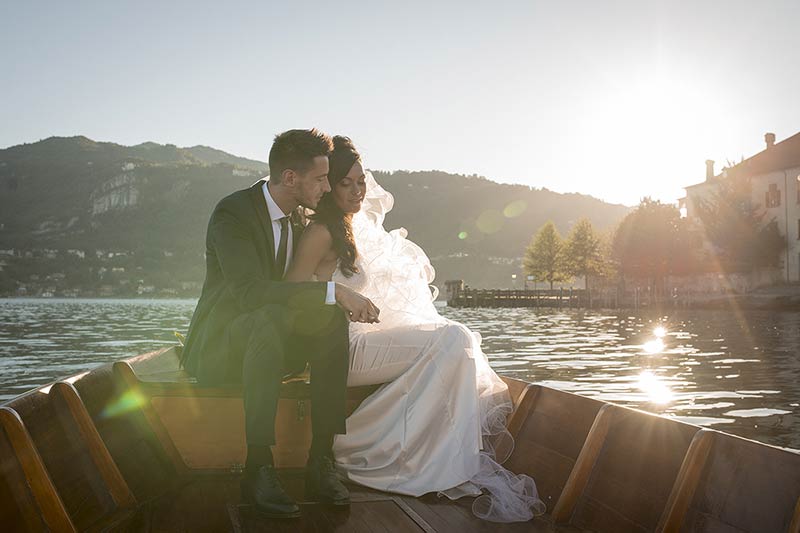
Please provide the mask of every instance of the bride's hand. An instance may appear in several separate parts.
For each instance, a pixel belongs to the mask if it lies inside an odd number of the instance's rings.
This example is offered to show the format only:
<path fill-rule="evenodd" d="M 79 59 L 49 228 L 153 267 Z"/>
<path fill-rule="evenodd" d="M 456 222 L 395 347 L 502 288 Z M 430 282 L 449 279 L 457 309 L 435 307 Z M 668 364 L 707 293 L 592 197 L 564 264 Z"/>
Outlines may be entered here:
<path fill-rule="evenodd" d="M 380 310 L 374 305 L 372 301 L 356 292 L 344 285 L 337 283 L 335 290 L 337 304 L 345 311 L 345 315 L 352 321 L 357 322 L 374 323 L 379 322 L 379 318 Z"/>

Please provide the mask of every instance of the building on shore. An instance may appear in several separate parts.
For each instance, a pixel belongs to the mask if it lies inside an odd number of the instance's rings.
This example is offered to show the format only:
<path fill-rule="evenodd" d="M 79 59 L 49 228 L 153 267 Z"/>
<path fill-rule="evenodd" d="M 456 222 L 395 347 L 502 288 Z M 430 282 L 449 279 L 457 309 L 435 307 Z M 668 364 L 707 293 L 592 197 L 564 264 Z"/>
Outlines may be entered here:
<path fill-rule="evenodd" d="M 703 226 L 698 214 L 700 204 L 712 198 L 724 180 L 737 179 L 746 179 L 750 181 L 752 204 L 765 212 L 763 223 L 776 222 L 778 230 L 785 242 L 778 267 L 746 275 L 739 275 L 725 281 L 728 286 L 736 286 L 739 292 L 745 292 L 766 285 L 800 282 L 800 132 L 776 144 L 774 133 L 766 133 L 765 138 L 766 146 L 764 150 L 737 164 L 724 169 L 721 173 L 715 174 L 713 161 L 706 161 L 706 181 L 685 187 L 686 196 L 679 201 L 683 212 L 689 221 L 698 227 Z"/>

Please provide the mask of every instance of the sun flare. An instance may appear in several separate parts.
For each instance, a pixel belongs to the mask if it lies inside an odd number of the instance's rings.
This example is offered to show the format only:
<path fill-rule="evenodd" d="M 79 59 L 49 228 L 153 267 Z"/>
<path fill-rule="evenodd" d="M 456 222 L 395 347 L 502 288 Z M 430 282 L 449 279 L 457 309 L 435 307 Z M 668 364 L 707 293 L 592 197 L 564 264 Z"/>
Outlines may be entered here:
<path fill-rule="evenodd" d="M 657 338 L 643 344 L 642 347 L 645 352 L 649 354 L 654 354 L 663 352 L 665 345 L 661 338 Z"/>
<path fill-rule="evenodd" d="M 673 398 L 673 393 L 666 384 L 661 381 L 650 371 L 645 371 L 640 374 L 638 384 L 639 389 L 643 391 L 647 396 L 650 402 L 657 404 L 665 404 L 671 402 Z"/>
<path fill-rule="evenodd" d="M 713 125 L 725 122 L 724 106 L 721 97 L 700 81 L 688 78 L 686 73 L 665 70 L 660 72 L 646 72 L 614 79 L 607 91 L 597 93 L 588 112 L 589 116 L 581 124 L 594 142 L 584 155 L 585 160 L 592 161 L 596 168 L 614 169 L 603 181 L 610 194 L 622 196 L 632 188 L 636 189 L 644 168 L 652 180 L 661 183 L 660 187 L 651 187 L 650 195 L 678 198 L 682 192 L 674 177 L 688 180 L 687 169 L 698 167 L 707 156 L 698 147 L 707 146 L 707 138 L 714 138 Z"/>

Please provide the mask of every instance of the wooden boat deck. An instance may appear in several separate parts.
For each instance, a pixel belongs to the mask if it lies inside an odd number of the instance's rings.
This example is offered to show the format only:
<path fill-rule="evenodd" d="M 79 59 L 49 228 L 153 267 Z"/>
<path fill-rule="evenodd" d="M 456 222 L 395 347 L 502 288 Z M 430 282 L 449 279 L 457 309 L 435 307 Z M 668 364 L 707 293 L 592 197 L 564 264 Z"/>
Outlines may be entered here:
<path fill-rule="evenodd" d="M 265 520 L 239 504 L 239 479 L 245 454 L 241 397 L 239 387 L 200 388 L 177 369 L 174 348 L 103 366 L 86 373 L 29 392 L 0 406 L 0 525 L 10 531 L 457 531 L 465 533 L 476 531 L 708 531 L 753 532 L 774 531 L 800 533 L 800 454 L 669 419 L 517 380 L 507 380 L 516 409 L 507 423 L 517 445 L 506 466 L 512 471 L 533 476 L 549 514 L 523 524 L 493 524 L 473 517 L 469 499 L 453 502 L 430 495 L 414 499 L 352 486 L 353 503 L 347 511 L 303 502 L 301 519 L 294 520 Z M 285 384 L 276 423 L 278 442 L 273 455 L 288 491 L 302 503 L 302 466 L 310 439 L 308 387 L 300 381 Z M 350 389 L 350 409 L 354 408 L 373 388 Z"/>
<path fill-rule="evenodd" d="M 250 508 L 239 504 L 239 492 L 238 477 L 197 479 L 178 489 L 175 494 L 155 501 L 149 510 L 150 528 L 138 531 L 176 531 L 181 532 L 210 531 L 258 532 L 265 531 L 307 532 L 334 531 L 382 532 L 442 532 L 459 531 L 465 533 L 491 531 L 524 532 L 579 531 L 571 526 L 555 526 L 545 518 L 526 523 L 506 524 L 493 524 L 476 519 L 472 513 L 469 501 L 454 502 L 431 495 L 420 498 L 407 497 L 385 493 L 350 484 L 352 502 L 349 508 L 342 509 L 303 501 L 303 475 L 301 470 L 289 469 L 279 471 L 284 487 L 299 503 L 302 515 L 299 519 L 267 519 L 254 514 Z M 163 529 L 163 524 L 169 524 L 168 529 Z"/>

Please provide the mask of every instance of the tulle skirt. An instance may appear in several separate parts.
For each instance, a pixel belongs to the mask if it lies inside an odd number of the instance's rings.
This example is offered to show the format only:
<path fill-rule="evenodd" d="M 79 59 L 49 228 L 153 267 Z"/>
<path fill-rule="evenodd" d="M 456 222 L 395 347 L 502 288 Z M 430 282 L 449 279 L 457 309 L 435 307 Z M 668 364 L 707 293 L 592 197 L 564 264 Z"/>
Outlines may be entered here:
<path fill-rule="evenodd" d="M 351 359 L 348 386 L 385 384 L 365 400 L 347 420 L 347 434 L 338 436 L 333 447 L 338 465 L 351 481 L 376 489 L 415 496 L 435 491 L 454 499 L 466 496 L 479 496 L 472 505 L 476 515 L 489 520 L 506 522 L 527 520 L 545 511 L 530 477 L 513 475 L 497 463 L 509 456 L 514 446 L 504 424 L 511 407 L 506 385 L 489 367 L 479 345 L 479 338 L 463 325 L 442 319 L 439 323 L 385 329 L 353 324 L 351 328 Z"/>
<path fill-rule="evenodd" d="M 462 325 L 442 317 L 434 305 L 436 290 L 431 285 L 435 273 L 428 257 L 408 236 L 403 227 L 387 232 L 382 225 L 395 200 L 366 172 L 367 191 L 360 211 L 353 216 L 352 227 L 357 250 L 356 273 L 346 278 L 337 267 L 332 278 L 371 299 L 381 311 L 379 324 L 350 324 L 350 385 L 384 384 L 361 404 L 347 420 L 347 435 L 338 436 L 333 446 L 338 465 L 351 480 L 373 488 L 416 496 L 434 491 L 452 498 L 468 495 L 478 496 L 473 503 L 473 513 L 488 520 L 504 522 L 525 521 L 545 511 L 531 477 L 513 474 L 500 465 L 513 451 L 513 441 L 504 424 L 512 408 L 506 384 L 493 372 L 480 346 L 480 336 Z"/>

